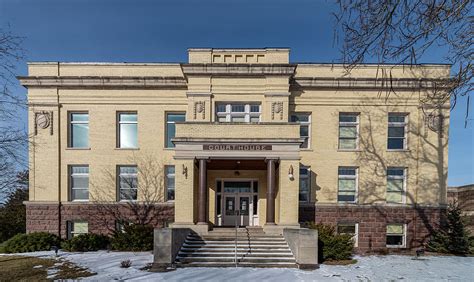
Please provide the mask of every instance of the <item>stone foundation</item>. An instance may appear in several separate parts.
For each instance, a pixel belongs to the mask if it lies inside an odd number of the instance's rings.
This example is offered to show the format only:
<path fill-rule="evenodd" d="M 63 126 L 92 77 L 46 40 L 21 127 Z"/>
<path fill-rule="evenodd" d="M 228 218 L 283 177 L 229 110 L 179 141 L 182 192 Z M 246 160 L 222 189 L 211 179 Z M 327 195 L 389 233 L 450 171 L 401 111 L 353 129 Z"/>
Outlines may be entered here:
<path fill-rule="evenodd" d="M 312 210 L 310 207 L 300 208 L 300 223 L 311 221 L 335 226 L 339 223 L 358 223 L 358 245 L 355 252 L 362 254 L 369 253 L 401 252 L 420 247 L 429 240 L 430 234 L 439 227 L 443 220 L 444 208 L 434 207 L 391 206 L 354 206 L 332 205 L 323 206 L 317 205 Z M 401 223 L 406 224 L 407 229 L 406 236 L 406 248 L 386 248 L 386 225 L 389 223 Z M 314 215 L 313 220 L 306 220 Z"/>
<path fill-rule="evenodd" d="M 54 204 L 42 204 L 30 202 L 26 204 L 26 229 L 28 233 L 33 232 L 47 232 L 55 234 L 59 234 L 63 238 L 67 237 L 67 221 L 83 220 L 88 222 L 88 229 L 90 233 L 106 234 L 110 234 L 116 229 L 116 222 L 118 218 L 137 218 L 134 212 L 139 211 L 140 215 L 137 217 L 143 219 L 146 223 L 156 227 L 163 227 L 167 226 L 174 221 L 174 203 L 161 203 L 155 205 L 148 210 L 142 209 L 133 209 L 122 204 L 114 204 L 100 205 L 89 203 L 76 203 Z"/>

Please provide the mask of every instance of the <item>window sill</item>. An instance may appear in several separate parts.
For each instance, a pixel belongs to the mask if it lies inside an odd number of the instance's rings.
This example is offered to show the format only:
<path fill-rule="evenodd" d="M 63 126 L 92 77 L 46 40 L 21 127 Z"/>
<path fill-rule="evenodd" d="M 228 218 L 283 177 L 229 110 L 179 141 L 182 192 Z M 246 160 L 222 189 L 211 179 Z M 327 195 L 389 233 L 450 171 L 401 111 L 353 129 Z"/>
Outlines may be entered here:
<path fill-rule="evenodd" d="M 175 147 L 164 147 L 163 150 L 172 151 L 176 150 L 175 149 Z"/>
<path fill-rule="evenodd" d="M 360 149 L 337 149 L 338 152 L 362 152 L 362 150 Z"/>
<path fill-rule="evenodd" d="M 303 152 L 313 152 L 313 149 L 309 148 L 300 148 L 300 151 Z"/>
<path fill-rule="evenodd" d="M 126 150 L 124 151 L 129 150 L 135 151 L 140 149 L 138 148 L 116 148 L 113 150 Z"/>
<path fill-rule="evenodd" d="M 76 203 L 82 203 L 89 202 L 89 200 L 72 200 L 69 202 Z"/>
<path fill-rule="evenodd" d="M 410 149 L 387 149 L 387 152 L 410 152 Z"/>
<path fill-rule="evenodd" d="M 90 146 L 89 148 L 82 148 L 70 147 L 66 147 L 65 150 L 91 150 Z"/>
<path fill-rule="evenodd" d="M 386 248 L 395 249 L 404 249 L 407 247 L 405 246 L 391 245 L 386 245 Z"/>
<path fill-rule="evenodd" d="M 358 205 L 358 202 L 337 202 L 338 205 Z"/>

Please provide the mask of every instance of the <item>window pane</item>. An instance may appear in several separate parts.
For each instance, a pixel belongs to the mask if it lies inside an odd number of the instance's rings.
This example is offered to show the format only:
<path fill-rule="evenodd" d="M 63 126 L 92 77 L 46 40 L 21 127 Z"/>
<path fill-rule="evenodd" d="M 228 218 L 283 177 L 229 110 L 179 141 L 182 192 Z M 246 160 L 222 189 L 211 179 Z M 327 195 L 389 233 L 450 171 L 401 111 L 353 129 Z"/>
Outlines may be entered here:
<path fill-rule="evenodd" d="M 119 170 L 120 174 L 136 174 L 138 170 L 139 169 L 135 166 L 123 166 L 119 167 Z"/>
<path fill-rule="evenodd" d="M 403 115 L 396 115 L 390 114 L 388 118 L 388 121 L 391 122 L 398 122 L 402 123 L 405 122 L 405 117 L 407 116 Z"/>
<path fill-rule="evenodd" d="M 84 121 L 82 122 L 87 121 L 89 120 L 89 116 L 88 113 L 73 113 L 75 114 L 71 114 L 71 121 Z"/>
<path fill-rule="evenodd" d="M 299 201 L 304 202 L 310 201 L 309 200 L 308 193 L 301 193 L 300 191 L 299 196 Z"/>
<path fill-rule="evenodd" d="M 175 190 L 173 189 L 168 189 L 167 192 L 167 200 L 171 201 L 174 200 L 175 200 Z"/>
<path fill-rule="evenodd" d="M 137 198 L 137 189 L 121 189 L 120 192 L 120 199 L 123 200 L 136 200 Z"/>
<path fill-rule="evenodd" d="M 219 116 L 218 118 L 218 122 L 226 122 L 226 117 L 224 116 Z"/>
<path fill-rule="evenodd" d="M 338 225 L 337 228 L 337 233 L 342 234 L 348 234 L 353 235 L 357 232 L 356 231 L 355 225 Z"/>
<path fill-rule="evenodd" d="M 341 114 L 339 117 L 339 122 L 357 122 L 357 115 L 345 115 Z"/>
<path fill-rule="evenodd" d="M 245 122 L 245 117 L 231 117 L 232 122 Z"/>
<path fill-rule="evenodd" d="M 71 133 L 72 143 L 71 141 L 71 146 L 75 148 L 88 148 L 89 146 L 89 125 L 87 124 L 72 124 Z"/>
<path fill-rule="evenodd" d="M 253 197 L 253 215 L 257 215 L 258 213 L 258 197 L 259 196 L 255 195 Z"/>
<path fill-rule="evenodd" d="M 181 121 L 185 121 L 185 114 L 179 113 L 181 114 L 167 114 L 167 121 L 170 122 Z"/>
<path fill-rule="evenodd" d="M 357 136 L 357 127 L 353 126 L 343 126 L 339 127 L 339 137 L 346 138 L 356 138 Z"/>
<path fill-rule="evenodd" d="M 404 138 L 389 138 L 388 141 L 388 149 L 404 149 Z"/>
<path fill-rule="evenodd" d="M 402 203 L 403 201 L 402 193 L 400 192 L 394 192 L 388 191 L 387 193 L 386 200 L 387 202 L 394 203 Z"/>
<path fill-rule="evenodd" d="M 219 194 L 222 190 L 222 182 L 221 181 L 217 181 L 217 191 Z"/>
<path fill-rule="evenodd" d="M 73 188 L 88 188 L 89 181 L 89 177 L 87 176 L 80 177 L 76 176 L 72 176 L 71 181 L 72 181 L 71 186 Z"/>
<path fill-rule="evenodd" d="M 354 179 L 339 179 L 339 191 L 355 191 L 356 187 L 356 180 Z"/>
<path fill-rule="evenodd" d="M 338 201 L 341 202 L 354 202 L 355 200 L 355 195 L 349 195 L 339 194 L 338 197 Z"/>
<path fill-rule="evenodd" d="M 405 128 L 403 127 L 389 127 L 388 130 L 388 137 L 404 137 L 405 135 Z"/>
<path fill-rule="evenodd" d="M 245 112 L 245 106 L 243 105 L 233 105 L 231 106 L 232 112 Z"/>
<path fill-rule="evenodd" d="M 300 168 L 299 172 L 300 174 L 300 176 L 307 175 L 309 174 L 309 172 L 308 168 Z"/>
<path fill-rule="evenodd" d="M 119 120 L 122 122 L 137 122 L 137 114 L 133 113 L 122 113 L 120 114 L 119 115 Z"/>
<path fill-rule="evenodd" d="M 387 182 L 387 190 L 390 191 L 399 191 L 397 192 L 403 191 L 404 181 L 403 179 L 388 179 Z"/>
<path fill-rule="evenodd" d="M 89 172 L 89 167 L 87 166 L 72 166 L 71 169 L 71 173 L 74 174 L 88 174 Z"/>
<path fill-rule="evenodd" d="M 259 122 L 260 120 L 260 118 L 258 117 L 251 117 L 250 120 L 250 122 Z"/>
<path fill-rule="evenodd" d="M 307 126 L 300 126 L 300 135 L 301 137 L 305 137 L 309 136 L 309 127 Z"/>
<path fill-rule="evenodd" d="M 259 112 L 260 110 L 260 106 L 258 105 L 251 105 L 250 108 L 250 112 Z"/>
<path fill-rule="evenodd" d="M 86 222 L 74 222 L 73 225 L 73 229 L 74 233 L 88 233 L 88 223 Z"/>
<path fill-rule="evenodd" d="M 216 200 L 216 213 L 217 215 L 221 215 L 222 213 L 222 204 L 221 206 L 222 202 L 221 203 L 222 199 L 221 195 L 217 195 Z"/>
<path fill-rule="evenodd" d="M 88 189 L 73 189 L 72 188 L 71 193 L 72 200 L 88 200 Z"/>
<path fill-rule="evenodd" d="M 402 168 L 388 168 L 387 171 L 387 175 L 392 176 L 403 176 L 404 174 L 404 169 Z"/>
<path fill-rule="evenodd" d="M 175 166 L 166 166 L 166 174 L 174 174 L 175 172 Z"/>
<path fill-rule="evenodd" d="M 170 124 L 168 122 L 167 126 L 167 130 L 166 134 L 167 138 L 166 142 L 167 142 L 166 146 L 167 148 L 171 148 L 175 147 L 174 143 L 170 140 L 173 139 L 175 136 L 175 125 L 174 123 Z"/>
<path fill-rule="evenodd" d="M 137 124 L 121 124 L 120 127 L 120 148 L 137 148 L 138 146 L 137 133 Z"/>
<path fill-rule="evenodd" d="M 386 226 L 387 230 L 387 234 L 403 234 L 403 225 L 401 224 L 389 224 Z"/>
<path fill-rule="evenodd" d="M 338 174 L 341 175 L 351 175 L 355 176 L 356 174 L 356 169 L 352 168 L 346 168 L 340 167 L 338 170 Z"/>
<path fill-rule="evenodd" d="M 400 246 L 404 245 L 403 244 L 403 236 L 397 235 L 387 235 L 386 242 L 387 245 Z"/>
<path fill-rule="evenodd" d="M 307 114 L 295 114 L 297 115 L 292 115 L 291 117 L 291 121 L 294 122 L 309 122 L 309 115 Z"/>
<path fill-rule="evenodd" d="M 258 193 L 258 181 L 254 181 L 253 184 L 253 191 L 254 193 Z"/>
<path fill-rule="evenodd" d="M 217 105 L 217 112 L 226 112 L 226 105 L 224 104 L 221 104 Z"/>
<path fill-rule="evenodd" d="M 357 148 L 357 144 L 356 139 L 340 139 L 339 142 L 339 148 L 342 149 L 355 149 Z"/>
<path fill-rule="evenodd" d="M 168 177 L 167 182 L 167 188 L 170 189 L 170 188 L 174 189 L 175 185 L 175 180 L 174 176 L 172 177 Z"/>

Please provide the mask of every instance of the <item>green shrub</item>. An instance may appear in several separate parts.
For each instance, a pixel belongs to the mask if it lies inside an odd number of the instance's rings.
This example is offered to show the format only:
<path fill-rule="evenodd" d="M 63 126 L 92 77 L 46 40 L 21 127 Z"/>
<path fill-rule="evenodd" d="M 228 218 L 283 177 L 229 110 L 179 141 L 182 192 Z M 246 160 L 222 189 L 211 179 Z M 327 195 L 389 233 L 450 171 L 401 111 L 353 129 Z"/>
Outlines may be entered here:
<path fill-rule="evenodd" d="M 318 256 L 320 262 L 328 261 L 341 260 L 349 260 L 352 258 L 352 254 L 354 246 L 354 243 L 351 236 L 344 234 L 337 234 L 334 227 L 328 225 L 320 224 L 311 223 L 307 224 L 307 228 L 318 230 Z"/>
<path fill-rule="evenodd" d="M 447 211 L 446 217 L 447 221 L 445 225 L 433 233 L 431 238 L 427 246 L 430 251 L 442 253 L 448 253 L 462 255 L 473 253 L 473 243 L 469 232 L 466 228 L 461 216 L 462 212 L 460 208 L 456 205 L 450 205 Z"/>
<path fill-rule="evenodd" d="M 107 236 L 99 234 L 90 233 L 88 234 L 83 234 L 76 236 L 71 239 L 62 242 L 61 247 L 67 251 L 80 252 L 95 251 L 100 250 L 107 249 L 109 243 L 109 239 Z"/>
<path fill-rule="evenodd" d="M 114 250 L 125 251 L 148 251 L 153 249 L 153 227 L 148 225 L 133 224 L 135 225 L 124 226 L 124 232 L 116 232 L 111 239 L 111 245 Z"/>
<path fill-rule="evenodd" d="M 6 253 L 16 253 L 27 252 L 42 251 L 51 250 L 52 246 L 59 246 L 60 242 L 60 238 L 56 235 L 45 232 L 35 232 L 37 233 L 22 234 L 18 234 L 6 241 L 3 245 L 3 251 Z"/>

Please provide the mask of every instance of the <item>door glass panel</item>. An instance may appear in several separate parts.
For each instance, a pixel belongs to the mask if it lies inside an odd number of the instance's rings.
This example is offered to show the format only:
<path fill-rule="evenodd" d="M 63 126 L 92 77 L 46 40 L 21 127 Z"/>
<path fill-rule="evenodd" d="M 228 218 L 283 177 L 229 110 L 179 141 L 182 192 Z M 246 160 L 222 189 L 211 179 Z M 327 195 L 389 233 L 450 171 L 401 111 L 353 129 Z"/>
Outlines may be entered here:
<path fill-rule="evenodd" d="M 235 205 L 235 198 L 233 197 L 226 197 L 225 202 L 225 215 L 234 215 Z"/>
<path fill-rule="evenodd" d="M 240 215 L 249 215 L 249 197 L 241 197 L 240 200 Z"/>
<path fill-rule="evenodd" d="M 224 192 L 229 193 L 238 193 L 251 192 L 251 182 L 247 181 L 228 181 L 224 182 Z"/>

